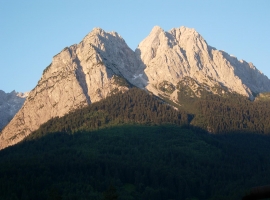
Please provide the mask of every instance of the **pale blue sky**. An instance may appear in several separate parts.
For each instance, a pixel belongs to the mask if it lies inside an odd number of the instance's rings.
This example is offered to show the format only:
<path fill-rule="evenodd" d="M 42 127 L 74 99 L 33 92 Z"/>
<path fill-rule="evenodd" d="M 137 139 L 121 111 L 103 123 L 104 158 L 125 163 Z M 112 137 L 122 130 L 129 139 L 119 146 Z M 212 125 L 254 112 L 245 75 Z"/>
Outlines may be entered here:
<path fill-rule="evenodd" d="M 246 61 L 251 62 L 266 75 L 270 78 L 270 65 L 268 61 L 270 57 L 270 41 L 269 37 L 270 29 L 270 0 L 263 0 L 252 1 L 248 0 L 177 0 L 168 0 L 164 1 L 158 0 L 108 0 L 104 1 L 80 0 L 25 0 L 0 0 L 0 89 L 9 92 L 13 90 L 24 92 L 33 89 L 42 75 L 42 71 L 51 63 L 52 57 L 65 47 L 79 42 L 95 27 L 99 27 L 107 31 L 116 31 L 123 37 L 128 45 L 133 49 L 147 36 L 155 25 L 161 26 L 166 31 L 176 27 L 185 26 L 196 29 L 210 45 Z"/>

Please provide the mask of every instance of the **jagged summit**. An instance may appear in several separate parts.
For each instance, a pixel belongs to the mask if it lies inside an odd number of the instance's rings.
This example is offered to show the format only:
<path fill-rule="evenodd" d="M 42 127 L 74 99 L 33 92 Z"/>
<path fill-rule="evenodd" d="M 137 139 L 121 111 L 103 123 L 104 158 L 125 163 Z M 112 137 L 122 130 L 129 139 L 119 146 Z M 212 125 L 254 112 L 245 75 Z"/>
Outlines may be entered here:
<path fill-rule="evenodd" d="M 83 38 L 81 42 L 65 48 L 58 54 L 54 56 L 52 62 L 44 71 L 42 76 L 37 85 L 30 93 L 22 108 L 0 134 L 0 149 L 15 144 L 20 141 L 41 125 L 53 117 L 62 116 L 71 111 L 100 100 L 120 91 L 127 91 L 131 84 L 151 92 L 161 97 L 165 97 L 177 103 L 178 94 L 181 89 L 188 87 L 192 90 L 204 89 L 217 95 L 217 87 L 221 88 L 222 92 L 235 92 L 253 99 L 255 94 L 270 91 L 270 80 L 264 75 L 252 64 L 209 46 L 202 36 L 194 29 L 185 27 L 175 28 L 165 32 L 160 26 L 155 26 L 147 37 L 140 43 L 135 51 L 131 50 L 121 36 L 115 32 L 107 32 L 99 28 L 95 28 Z M 200 91 L 195 91 L 195 95 L 200 95 Z"/>

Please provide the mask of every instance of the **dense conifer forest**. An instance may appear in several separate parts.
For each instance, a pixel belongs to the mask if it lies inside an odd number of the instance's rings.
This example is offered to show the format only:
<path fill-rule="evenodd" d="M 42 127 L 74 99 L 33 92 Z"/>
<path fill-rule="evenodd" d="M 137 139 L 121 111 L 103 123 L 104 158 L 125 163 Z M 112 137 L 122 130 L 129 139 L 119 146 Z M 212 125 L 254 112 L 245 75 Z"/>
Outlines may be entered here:
<path fill-rule="evenodd" d="M 59 132 L 24 142 L 4 150 L 0 151 L 0 199 L 104 199 L 104 194 L 112 185 L 115 189 L 115 193 L 120 200 L 137 199 L 147 200 L 152 199 L 160 200 L 169 199 L 221 199 L 239 199 L 248 192 L 251 187 L 269 184 L 270 170 L 270 160 L 269 155 L 270 145 L 270 137 L 261 135 L 247 134 L 211 135 L 199 129 L 186 128 L 172 125 L 151 126 L 139 125 L 125 125 L 88 132 L 81 131 L 72 134 L 68 134 Z"/>
<path fill-rule="evenodd" d="M 58 199 L 54 196 L 64 199 L 102 199 L 105 191 L 112 185 L 116 190 L 119 199 L 238 199 L 248 192 L 249 188 L 259 185 L 265 185 L 269 183 L 270 169 L 270 159 L 268 153 L 270 149 L 270 138 L 266 136 L 251 134 L 210 135 L 201 130 L 169 125 L 154 126 L 136 125 L 122 125 L 90 132 L 77 132 L 73 134 L 59 133 L 50 134 L 44 137 L 28 141 L 7 149 L 0 151 L 0 199 Z"/>
<path fill-rule="evenodd" d="M 222 95 L 218 95 L 212 94 L 204 90 L 199 98 L 186 92 L 188 90 L 181 90 L 178 95 L 178 100 L 181 105 L 180 109 L 186 110 L 189 114 L 193 114 L 194 118 L 191 124 L 204 129 L 211 133 L 216 133 L 245 132 L 258 134 L 270 134 L 270 99 L 266 100 L 259 99 L 254 101 L 252 101 L 245 97 L 235 93 L 226 92 L 226 93 Z"/>
<path fill-rule="evenodd" d="M 76 110 L 60 118 L 53 118 L 43 125 L 36 131 L 30 135 L 30 139 L 52 132 L 64 132 L 71 133 L 79 131 L 86 131 L 94 130 L 106 127 L 111 127 L 116 125 L 129 124 L 139 124 L 158 125 L 165 124 L 188 125 L 191 117 L 184 111 L 179 111 L 173 107 L 162 101 L 155 96 L 147 94 L 146 92 L 136 88 L 131 88 L 130 90 L 124 93 L 119 93 L 103 100 L 92 104 L 85 108 Z"/>
<path fill-rule="evenodd" d="M 79 110 L 74 111 L 60 118 L 55 118 L 42 125 L 39 129 L 31 134 L 22 142 L 14 146 L 0 151 L 0 199 L 6 200 L 25 199 L 91 199 L 148 200 L 152 199 L 159 200 L 179 199 L 188 200 L 241 199 L 252 187 L 269 184 L 270 168 L 269 105 L 269 101 L 256 101 L 252 102 L 241 96 L 234 94 L 228 94 L 221 96 L 202 93 L 201 98 L 192 97 L 184 93 L 179 93 L 179 103 L 178 110 L 155 96 L 133 87 L 128 92 L 115 94 L 106 99 Z"/>
<path fill-rule="evenodd" d="M 103 100 L 95 103 L 85 108 L 76 110 L 60 118 L 54 118 L 40 127 L 40 129 L 30 136 L 34 137 L 51 132 L 61 131 L 64 132 L 75 132 L 79 130 L 93 130 L 105 127 L 109 127 L 128 123 L 135 124 L 139 124 L 158 125 L 168 123 L 182 126 L 185 125 L 190 125 L 198 127 L 215 134 L 225 133 L 240 132 L 260 134 L 270 134 L 270 101 L 251 101 L 245 97 L 234 93 L 227 93 L 224 95 L 215 95 L 205 91 L 201 95 L 201 97 L 195 97 L 183 90 L 178 95 L 178 103 L 173 103 L 174 107 L 168 104 L 172 102 L 165 102 L 157 97 L 139 89 L 135 88 L 131 88 L 130 90 L 124 93 L 119 93 Z"/>

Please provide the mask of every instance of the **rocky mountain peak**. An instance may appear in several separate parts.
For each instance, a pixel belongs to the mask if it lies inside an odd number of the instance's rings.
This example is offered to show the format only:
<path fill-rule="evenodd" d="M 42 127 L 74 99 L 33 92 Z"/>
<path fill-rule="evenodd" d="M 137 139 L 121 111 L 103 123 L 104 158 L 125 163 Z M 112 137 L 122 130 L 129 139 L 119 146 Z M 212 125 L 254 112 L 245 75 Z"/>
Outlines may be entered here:
<path fill-rule="evenodd" d="M 164 31 L 159 27 L 154 27 L 150 34 L 142 41 L 136 50 L 137 54 L 146 66 L 145 73 L 149 81 L 147 88 L 150 90 L 154 90 L 161 82 L 165 81 L 175 86 L 185 77 L 190 77 L 200 83 L 202 83 L 210 88 L 218 86 L 228 88 L 228 91 L 233 91 L 253 99 L 253 92 L 257 93 L 260 91 L 270 91 L 270 82 L 268 78 L 262 75 L 256 67 L 244 61 L 240 61 L 235 57 L 209 46 L 202 36 L 194 29 L 189 28 L 181 26 L 183 27 L 171 29 L 169 32 Z"/>
<path fill-rule="evenodd" d="M 120 91 L 127 91 L 131 84 L 151 92 L 161 97 L 165 97 L 177 103 L 179 91 L 188 87 L 198 98 L 203 90 L 217 94 L 217 90 L 223 92 L 235 92 L 253 99 L 255 94 L 270 91 L 270 80 L 265 76 L 252 64 L 209 46 L 202 36 L 194 29 L 185 27 L 175 28 L 165 32 L 160 26 L 155 26 L 150 33 L 138 46 L 135 52 L 130 49 L 122 37 L 117 32 L 107 32 L 99 28 L 95 28 L 79 43 L 65 48 L 58 54 L 54 56 L 52 62 L 44 71 L 42 76 L 37 85 L 30 93 L 22 108 L 0 134 L 0 149 L 17 143 L 41 125 L 53 117 L 62 116 L 74 110 L 100 100 Z"/>
<path fill-rule="evenodd" d="M 165 33 L 159 26 L 155 26 L 150 33 L 148 37 L 147 37 L 139 44 L 137 49 L 135 50 L 137 55 L 141 56 L 140 57 L 146 65 L 153 59 L 156 57 L 157 51 L 159 51 L 159 49 L 168 49 L 169 47 L 169 39 L 166 35 L 166 31 Z"/>
<path fill-rule="evenodd" d="M 186 36 L 188 35 L 196 37 L 202 37 L 194 28 L 184 27 L 186 26 L 182 26 L 178 28 L 173 28 L 169 31 L 167 31 L 176 36 L 177 35 L 181 35 Z"/>
<path fill-rule="evenodd" d="M 191 49 L 197 51 L 197 52 L 201 50 L 207 50 L 208 46 L 206 42 L 202 36 L 194 29 L 193 28 L 189 28 L 182 26 L 183 27 L 171 29 L 169 32 L 168 30 L 168 32 L 179 46 L 184 49 Z"/>
<path fill-rule="evenodd" d="M 157 25 L 153 27 L 150 33 L 150 35 L 153 34 L 159 34 L 160 32 L 164 32 L 164 30 L 159 26 Z"/>
<path fill-rule="evenodd" d="M 118 91 L 126 91 L 130 85 L 125 83 L 126 78 L 130 82 L 138 86 L 142 85 L 142 64 L 138 62 L 134 52 L 130 49 L 120 35 L 114 32 L 106 32 L 100 28 L 96 28 L 86 36 L 80 43 L 65 48 L 58 54 L 54 56 L 51 64 L 44 70 L 43 74 L 36 87 L 30 92 L 29 96 L 21 109 L 9 124 L 2 132 L 0 136 L 0 149 L 18 142 L 51 118 L 64 115 L 71 111 L 100 100 Z"/>
<path fill-rule="evenodd" d="M 90 34 L 94 34 L 95 33 L 100 34 L 105 32 L 102 28 L 98 27 L 94 27 L 92 31 L 91 30 Z"/>
<path fill-rule="evenodd" d="M 10 121 L 19 110 L 22 106 L 24 102 L 28 95 L 28 93 L 22 93 L 16 92 L 14 89 L 13 91 L 9 93 L 5 93 L 4 91 L 0 90 L 0 130 L 2 130 Z"/>

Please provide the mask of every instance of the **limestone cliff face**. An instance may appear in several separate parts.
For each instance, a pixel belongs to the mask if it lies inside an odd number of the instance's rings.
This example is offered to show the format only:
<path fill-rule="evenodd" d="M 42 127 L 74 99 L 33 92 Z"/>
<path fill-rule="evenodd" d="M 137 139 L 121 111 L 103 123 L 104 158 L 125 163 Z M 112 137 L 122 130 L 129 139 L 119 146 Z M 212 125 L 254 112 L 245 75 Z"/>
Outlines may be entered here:
<path fill-rule="evenodd" d="M 4 91 L 0 90 L 0 130 L 2 130 L 10 121 L 22 106 L 28 94 L 29 93 L 19 93 L 15 91 L 13 91 L 9 93 L 5 93 Z"/>
<path fill-rule="evenodd" d="M 216 49 L 208 45 L 201 35 L 193 29 L 182 27 L 171 30 L 167 32 L 163 31 L 159 26 L 154 27 L 149 36 L 142 41 L 136 50 L 137 56 L 142 59 L 143 62 L 146 66 L 145 73 L 149 81 L 147 88 L 150 90 L 159 90 L 159 85 L 165 83 L 175 86 L 185 77 L 189 77 L 200 83 L 213 92 L 212 88 L 215 88 L 217 85 L 246 96 L 253 98 L 253 93 L 265 92 L 270 90 L 270 80 L 254 67 L 252 63 L 245 62 Z"/>
<path fill-rule="evenodd" d="M 128 89 L 126 85 L 120 84 L 126 79 L 130 79 L 132 83 L 136 84 L 136 81 L 133 81 L 133 75 L 139 70 L 135 54 L 126 44 L 124 40 L 116 32 L 108 33 L 98 28 L 96 28 L 84 38 L 81 43 L 66 48 L 54 57 L 52 63 L 44 70 L 43 74 L 36 87 L 30 93 L 27 99 L 21 109 L 7 126 L 3 130 L 0 136 L 0 149 L 17 143 L 39 127 L 39 126 L 55 116 L 62 116 L 75 109 L 82 107 L 106 97 L 117 91 L 124 91 Z"/>

